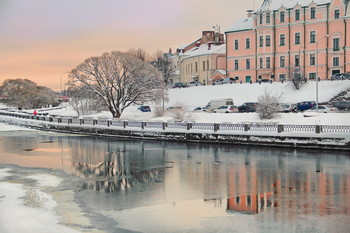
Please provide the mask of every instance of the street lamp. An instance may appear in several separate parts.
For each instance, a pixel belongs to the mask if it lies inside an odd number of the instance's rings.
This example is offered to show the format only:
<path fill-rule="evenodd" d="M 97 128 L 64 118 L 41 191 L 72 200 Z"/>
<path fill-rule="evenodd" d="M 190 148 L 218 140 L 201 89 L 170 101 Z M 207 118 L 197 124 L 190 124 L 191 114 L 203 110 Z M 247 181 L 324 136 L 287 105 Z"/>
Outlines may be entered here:
<path fill-rule="evenodd" d="M 316 48 L 316 111 L 318 114 L 318 81 L 319 83 L 318 76 L 318 43 L 323 39 L 329 36 L 327 33 L 326 35 L 321 38 L 317 41 Z"/>

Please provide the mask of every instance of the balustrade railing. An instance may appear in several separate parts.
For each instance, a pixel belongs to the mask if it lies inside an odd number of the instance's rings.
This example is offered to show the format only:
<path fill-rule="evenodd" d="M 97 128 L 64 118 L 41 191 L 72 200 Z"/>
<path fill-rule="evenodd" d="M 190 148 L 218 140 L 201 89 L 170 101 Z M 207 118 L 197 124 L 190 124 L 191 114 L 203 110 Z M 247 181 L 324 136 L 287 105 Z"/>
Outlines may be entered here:
<path fill-rule="evenodd" d="M 99 126 L 121 128 L 127 129 L 130 128 L 143 130 L 147 129 L 174 130 L 179 131 L 201 130 L 219 132 L 244 132 L 251 131 L 249 132 L 280 133 L 286 132 L 288 133 L 292 132 L 321 133 L 350 133 L 350 125 L 292 125 L 288 124 L 284 125 L 278 124 L 250 123 L 235 124 L 225 123 L 205 123 L 183 122 L 147 122 L 137 121 L 115 120 L 104 118 L 74 118 L 66 117 L 36 116 L 27 114 L 3 111 L 0 111 L 0 115 L 42 121 L 46 121 L 50 123 L 61 124 L 67 124 L 98 127 Z"/>

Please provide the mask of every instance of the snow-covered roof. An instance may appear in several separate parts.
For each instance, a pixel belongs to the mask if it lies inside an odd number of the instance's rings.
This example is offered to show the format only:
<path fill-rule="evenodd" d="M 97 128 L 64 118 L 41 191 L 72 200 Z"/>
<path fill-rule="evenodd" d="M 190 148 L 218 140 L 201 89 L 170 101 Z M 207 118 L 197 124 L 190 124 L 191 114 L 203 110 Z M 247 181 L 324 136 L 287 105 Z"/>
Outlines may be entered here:
<path fill-rule="evenodd" d="M 226 75 L 226 70 L 219 69 L 215 71 L 214 74 L 217 73 L 219 73 L 223 75 Z"/>
<path fill-rule="evenodd" d="M 225 54 L 226 52 L 226 46 L 225 44 L 219 45 L 210 44 L 210 50 L 208 44 L 203 44 L 198 47 L 195 47 L 191 49 L 180 56 L 185 56 L 186 58 L 190 57 L 207 55 L 216 54 Z"/>
<path fill-rule="evenodd" d="M 313 2 L 319 5 L 325 4 L 327 3 L 331 3 L 332 0 L 265 0 L 257 11 L 277 10 L 283 6 L 284 7 L 288 9 L 288 8 L 292 8 L 296 6 L 298 4 L 303 7 L 310 5 Z"/>
<path fill-rule="evenodd" d="M 238 31 L 251 30 L 253 27 L 253 17 L 248 17 L 250 18 L 246 18 L 242 19 L 235 23 L 235 24 L 225 31 L 225 33 L 230 32 Z"/>

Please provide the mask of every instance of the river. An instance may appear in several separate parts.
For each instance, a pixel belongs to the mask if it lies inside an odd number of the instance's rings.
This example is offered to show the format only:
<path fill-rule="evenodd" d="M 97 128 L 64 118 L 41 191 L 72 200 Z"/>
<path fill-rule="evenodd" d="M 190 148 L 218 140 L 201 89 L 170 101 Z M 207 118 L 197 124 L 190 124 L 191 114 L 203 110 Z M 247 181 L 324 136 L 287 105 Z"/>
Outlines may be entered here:
<path fill-rule="evenodd" d="M 350 156 L 348 152 L 334 151 L 323 151 L 223 145 L 130 140 L 95 137 L 29 130 L 0 132 L 0 232 L 174 232 L 187 232 L 191 233 L 212 232 L 347 232 L 350 219 Z"/>

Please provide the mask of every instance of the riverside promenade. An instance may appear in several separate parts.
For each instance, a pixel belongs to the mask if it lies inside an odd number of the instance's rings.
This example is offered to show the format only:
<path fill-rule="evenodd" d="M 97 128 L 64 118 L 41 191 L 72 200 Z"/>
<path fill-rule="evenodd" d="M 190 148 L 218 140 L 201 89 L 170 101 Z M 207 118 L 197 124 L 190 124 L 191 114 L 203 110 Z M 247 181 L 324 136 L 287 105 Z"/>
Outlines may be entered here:
<path fill-rule="evenodd" d="M 60 132 L 120 138 L 151 140 L 175 141 L 182 142 L 205 143 L 244 145 L 284 147 L 293 148 L 321 149 L 334 150 L 350 150 L 350 126 L 332 125 L 293 125 L 271 124 L 256 123 L 234 124 L 201 123 L 189 122 L 154 122 L 111 120 L 113 119 L 55 117 L 47 116 L 36 116 L 28 114 L 0 111 L 0 122 L 38 129 Z"/>

